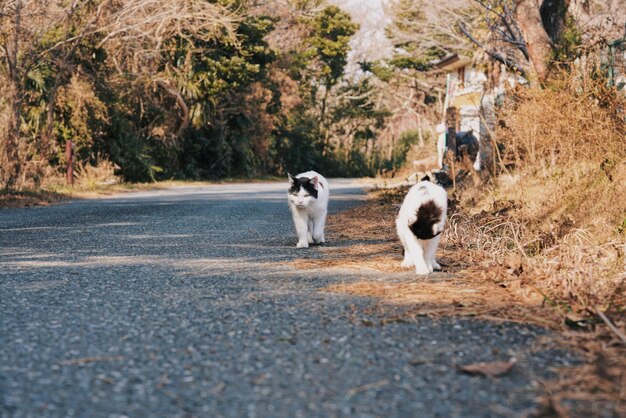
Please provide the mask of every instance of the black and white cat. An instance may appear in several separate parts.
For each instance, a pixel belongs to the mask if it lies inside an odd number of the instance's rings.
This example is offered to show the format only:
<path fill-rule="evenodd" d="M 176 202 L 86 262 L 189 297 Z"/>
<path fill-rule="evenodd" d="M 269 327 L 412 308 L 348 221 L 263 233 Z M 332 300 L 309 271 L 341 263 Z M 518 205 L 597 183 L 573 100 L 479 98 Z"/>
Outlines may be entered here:
<path fill-rule="evenodd" d="M 417 275 L 427 275 L 440 268 L 435 259 L 435 254 L 445 225 L 447 213 L 447 193 L 443 188 L 429 181 L 429 177 L 424 177 L 420 182 L 411 187 L 404 200 L 396 219 L 397 233 L 404 247 L 404 258 L 401 267 L 414 267 Z"/>
<path fill-rule="evenodd" d="M 308 248 L 311 243 L 320 244 L 325 242 L 324 235 L 324 230 L 327 214 L 327 210 L 329 199 L 329 188 L 327 180 L 317 172 L 313 171 L 309 171 L 293 176 L 288 173 L 290 185 L 288 192 L 288 201 L 292 214 L 298 238 L 297 248 Z"/>

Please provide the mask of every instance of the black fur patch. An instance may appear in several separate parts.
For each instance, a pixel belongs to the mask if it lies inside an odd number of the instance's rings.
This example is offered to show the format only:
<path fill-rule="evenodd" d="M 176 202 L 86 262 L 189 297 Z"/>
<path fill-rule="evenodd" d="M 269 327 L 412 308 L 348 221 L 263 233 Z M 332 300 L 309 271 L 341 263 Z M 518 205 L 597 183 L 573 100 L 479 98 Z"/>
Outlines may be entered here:
<path fill-rule="evenodd" d="M 479 143 L 477 139 L 473 134 L 473 132 L 471 129 L 468 131 L 457 132 L 456 138 L 457 146 L 457 157 L 462 158 L 464 154 L 467 154 L 470 158 L 472 162 L 476 160 L 477 155 L 479 151 Z"/>
<path fill-rule="evenodd" d="M 288 192 L 290 194 L 298 194 L 301 188 L 304 188 L 306 192 L 316 199 L 318 198 L 318 191 L 315 187 L 313 183 L 312 179 L 305 177 L 291 177 L 293 181 L 293 185 L 290 188 Z"/>
<path fill-rule="evenodd" d="M 410 229 L 417 238 L 423 240 L 433 239 L 437 234 L 433 234 L 433 225 L 437 224 L 440 221 L 442 213 L 442 209 L 438 206 L 437 206 L 433 200 L 429 200 L 422 204 L 417 211 L 417 218 L 416 222 L 409 226 Z"/>
<path fill-rule="evenodd" d="M 419 181 L 430 181 L 430 177 L 427 175 L 426 175 Z"/>

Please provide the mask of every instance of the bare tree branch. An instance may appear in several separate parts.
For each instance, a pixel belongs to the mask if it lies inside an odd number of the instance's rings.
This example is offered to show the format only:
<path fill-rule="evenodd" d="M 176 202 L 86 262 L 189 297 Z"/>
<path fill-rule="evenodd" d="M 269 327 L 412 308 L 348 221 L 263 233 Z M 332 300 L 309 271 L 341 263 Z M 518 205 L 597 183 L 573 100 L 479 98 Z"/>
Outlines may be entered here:
<path fill-rule="evenodd" d="M 490 57 L 499 62 L 503 64 L 508 68 L 513 70 L 519 73 L 523 76 L 526 76 L 527 72 L 525 69 L 518 64 L 513 62 L 508 58 L 502 54 L 486 47 L 474 37 L 471 34 L 460 21 L 457 25 L 460 31 L 473 43 L 487 53 Z"/>

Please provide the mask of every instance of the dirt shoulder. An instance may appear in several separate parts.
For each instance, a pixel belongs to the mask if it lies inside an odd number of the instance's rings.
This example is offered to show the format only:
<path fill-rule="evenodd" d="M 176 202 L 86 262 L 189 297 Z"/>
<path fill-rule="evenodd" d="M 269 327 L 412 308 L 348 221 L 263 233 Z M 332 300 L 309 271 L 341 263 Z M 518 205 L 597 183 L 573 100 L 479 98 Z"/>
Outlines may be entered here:
<path fill-rule="evenodd" d="M 149 183 L 126 183 L 104 184 L 90 184 L 73 186 L 54 184 L 42 189 L 19 191 L 13 192 L 0 191 L 0 209 L 36 207 L 47 206 L 63 203 L 73 199 L 90 199 L 105 198 L 114 194 L 142 191 L 161 190 L 177 187 L 202 186 L 217 184 L 284 181 L 274 177 L 254 179 L 226 179 L 218 181 L 161 181 Z"/>

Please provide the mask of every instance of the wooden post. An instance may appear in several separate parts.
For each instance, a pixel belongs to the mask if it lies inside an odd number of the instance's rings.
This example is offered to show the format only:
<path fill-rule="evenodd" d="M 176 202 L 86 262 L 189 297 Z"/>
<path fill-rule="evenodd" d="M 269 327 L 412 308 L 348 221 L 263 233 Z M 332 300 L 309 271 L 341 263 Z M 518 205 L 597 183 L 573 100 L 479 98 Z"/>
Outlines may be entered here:
<path fill-rule="evenodd" d="M 456 168 L 455 163 L 458 156 L 457 142 L 456 139 L 457 111 L 453 106 L 446 109 L 445 122 L 447 129 L 446 142 L 448 161 L 450 168 L 454 190 L 456 187 Z"/>
<path fill-rule="evenodd" d="M 422 125 L 422 120 L 421 115 L 418 114 L 417 118 L 418 122 L 418 128 L 417 126 L 418 132 L 419 146 L 422 147 L 425 145 L 423 136 Z"/>
<path fill-rule="evenodd" d="M 66 146 L 65 155 L 67 167 L 66 176 L 67 184 L 73 185 L 74 181 L 73 175 L 74 161 L 74 143 L 70 140 L 66 140 Z"/>
<path fill-rule="evenodd" d="M 447 150 L 452 150 L 455 157 L 457 156 L 456 130 L 457 120 L 457 113 L 455 108 L 451 107 L 451 108 L 446 109 L 445 123 L 447 128 L 446 144 Z"/>

